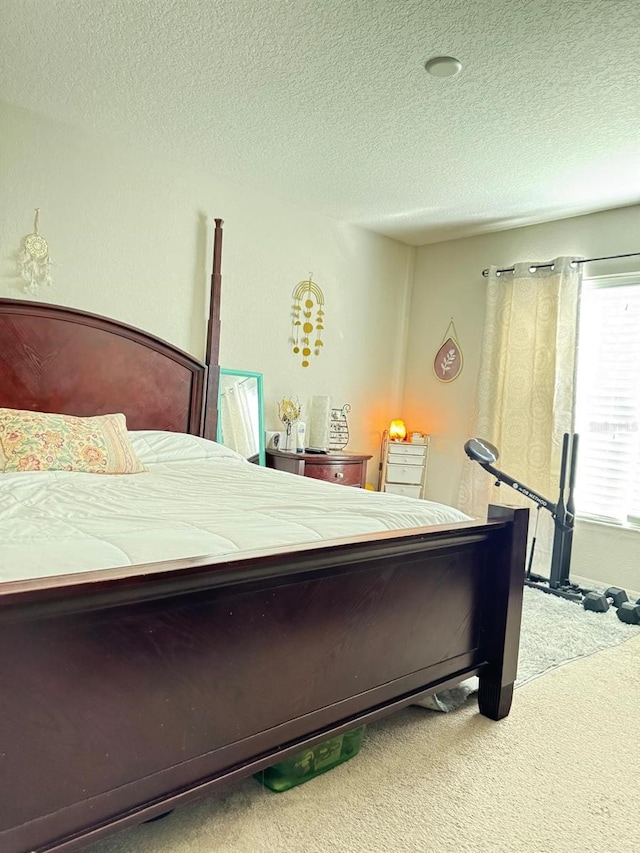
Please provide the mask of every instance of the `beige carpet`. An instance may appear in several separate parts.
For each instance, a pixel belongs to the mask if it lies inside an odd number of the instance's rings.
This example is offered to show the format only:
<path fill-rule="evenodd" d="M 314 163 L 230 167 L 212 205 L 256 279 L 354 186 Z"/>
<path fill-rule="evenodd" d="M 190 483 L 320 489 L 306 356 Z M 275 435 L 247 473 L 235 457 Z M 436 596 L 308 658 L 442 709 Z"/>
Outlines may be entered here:
<path fill-rule="evenodd" d="M 574 853 L 630 853 L 638 848 L 638 818 L 640 814 L 640 636 L 560 668 L 517 689 L 510 717 L 496 724 L 479 715 L 474 702 L 448 715 L 411 707 L 369 727 L 359 756 L 288 793 L 272 794 L 248 778 L 217 796 L 182 807 L 163 820 L 131 829 L 91 847 L 87 853 L 380 853 Z"/>

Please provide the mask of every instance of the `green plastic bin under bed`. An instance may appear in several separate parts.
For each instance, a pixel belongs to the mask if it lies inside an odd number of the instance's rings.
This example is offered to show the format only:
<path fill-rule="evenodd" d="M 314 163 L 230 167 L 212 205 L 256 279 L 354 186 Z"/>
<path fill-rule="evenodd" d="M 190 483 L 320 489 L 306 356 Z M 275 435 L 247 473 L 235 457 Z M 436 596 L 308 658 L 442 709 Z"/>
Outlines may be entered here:
<path fill-rule="evenodd" d="M 254 775 L 257 780 L 266 787 L 275 792 L 283 792 L 307 781 L 335 767 L 356 755 L 360 749 L 366 725 L 357 728 L 323 742 L 314 747 L 299 753 Z"/>

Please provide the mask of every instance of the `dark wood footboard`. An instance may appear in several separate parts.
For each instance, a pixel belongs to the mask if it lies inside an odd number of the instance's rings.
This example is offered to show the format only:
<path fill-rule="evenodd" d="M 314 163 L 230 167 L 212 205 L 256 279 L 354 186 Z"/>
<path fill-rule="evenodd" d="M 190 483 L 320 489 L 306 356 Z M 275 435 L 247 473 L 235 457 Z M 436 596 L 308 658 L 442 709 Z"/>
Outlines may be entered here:
<path fill-rule="evenodd" d="M 528 510 L 494 510 L 490 522 L 380 534 L 373 539 L 362 537 L 288 553 L 268 551 L 235 561 L 194 560 L 34 582 L 0 585 L 0 848 L 6 853 L 76 850 L 110 832 L 153 817 L 193 797 L 204 795 L 232 778 L 248 775 L 330 735 L 376 718 L 474 674 L 480 674 L 480 711 L 496 720 L 508 713 L 516 671 Z"/>

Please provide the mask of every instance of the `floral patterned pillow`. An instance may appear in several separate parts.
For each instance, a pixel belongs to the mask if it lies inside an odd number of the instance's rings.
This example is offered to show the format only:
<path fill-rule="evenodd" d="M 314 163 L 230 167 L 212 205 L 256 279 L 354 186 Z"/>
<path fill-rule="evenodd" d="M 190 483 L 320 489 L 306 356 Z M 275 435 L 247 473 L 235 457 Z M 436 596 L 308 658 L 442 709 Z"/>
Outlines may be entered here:
<path fill-rule="evenodd" d="M 137 457 L 128 438 L 125 415 L 121 414 L 111 414 L 85 418 L 4 408 L 0 408 L 0 470 L 5 472 L 62 470 L 104 474 L 129 474 L 142 472 L 147 470 Z"/>

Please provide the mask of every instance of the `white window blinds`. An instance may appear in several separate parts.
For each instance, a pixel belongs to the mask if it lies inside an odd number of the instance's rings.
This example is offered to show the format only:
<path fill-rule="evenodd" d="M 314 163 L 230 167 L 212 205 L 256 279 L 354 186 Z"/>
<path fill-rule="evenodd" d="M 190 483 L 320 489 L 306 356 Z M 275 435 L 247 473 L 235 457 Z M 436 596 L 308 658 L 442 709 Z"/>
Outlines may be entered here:
<path fill-rule="evenodd" d="M 576 510 L 578 515 L 619 524 L 640 526 L 640 274 L 630 276 L 610 276 L 584 281 L 581 295 L 576 394 L 576 430 L 580 435 L 576 489 Z"/>

